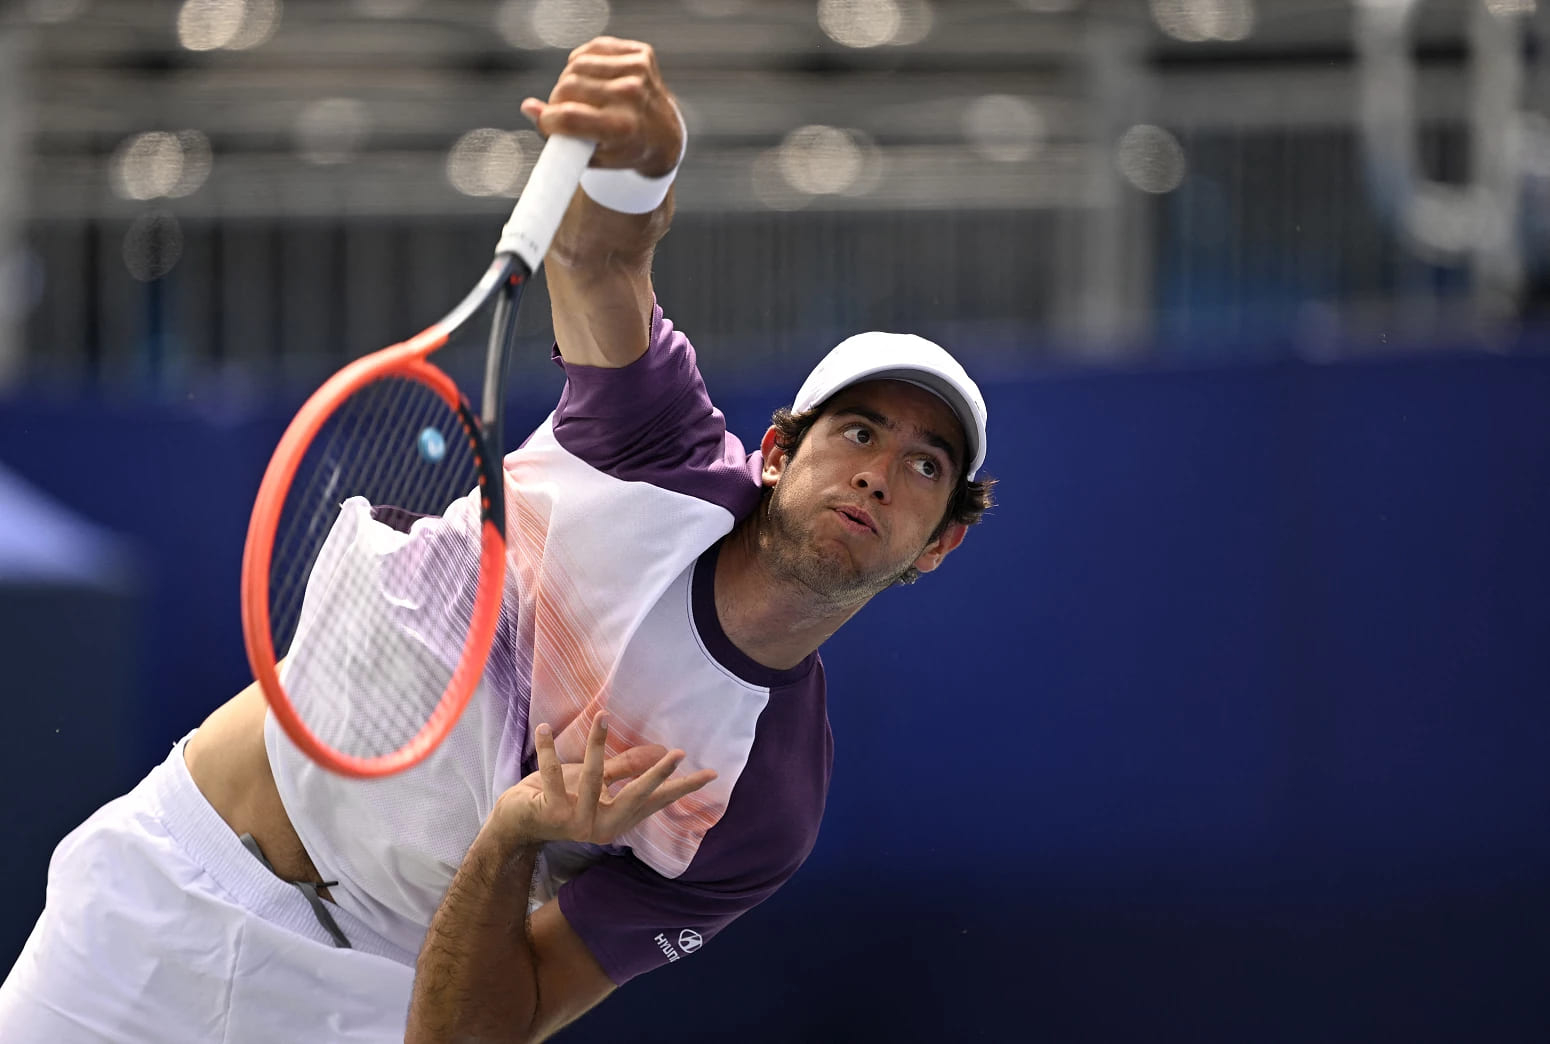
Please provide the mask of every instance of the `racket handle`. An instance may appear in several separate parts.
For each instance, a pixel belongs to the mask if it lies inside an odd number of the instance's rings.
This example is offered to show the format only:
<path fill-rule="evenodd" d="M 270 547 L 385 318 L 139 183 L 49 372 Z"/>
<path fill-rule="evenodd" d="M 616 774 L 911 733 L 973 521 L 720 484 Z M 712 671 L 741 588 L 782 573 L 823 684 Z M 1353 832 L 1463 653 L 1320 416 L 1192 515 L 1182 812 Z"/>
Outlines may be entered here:
<path fill-rule="evenodd" d="M 496 254 L 515 253 L 525 265 L 529 274 L 537 272 L 596 147 L 595 142 L 555 134 L 549 138 L 542 151 L 496 247 Z"/>

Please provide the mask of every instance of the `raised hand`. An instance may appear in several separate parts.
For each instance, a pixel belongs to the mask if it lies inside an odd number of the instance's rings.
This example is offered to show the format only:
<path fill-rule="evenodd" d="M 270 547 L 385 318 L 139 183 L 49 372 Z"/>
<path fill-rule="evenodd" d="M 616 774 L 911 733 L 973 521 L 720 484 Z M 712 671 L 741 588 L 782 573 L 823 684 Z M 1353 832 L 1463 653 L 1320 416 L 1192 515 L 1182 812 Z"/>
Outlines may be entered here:
<path fill-rule="evenodd" d="M 683 129 L 671 96 L 659 71 L 653 49 L 646 43 L 599 36 L 573 51 L 547 102 L 531 97 L 524 100 L 520 109 L 546 135 L 563 134 L 598 142 L 591 165 L 606 168 L 627 168 L 655 178 L 674 169 L 683 150 Z"/>
<path fill-rule="evenodd" d="M 527 845 L 553 841 L 569 841 L 606 844 L 665 807 L 705 786 L 717 777 L 713 769 L 703 769 L 678 779 L 669 779 L 684 757 L 683 750 L 669 751 L 659 745 L 634 746 L 606 760 L 607 715 L 599 714 L 592 725 L 583 762 L 561 765 L 555 750 L 553 735 L 547 723 L 536 728 L 538 770 L 499 796 L 492 817 Z M 612 794 L 609 789 L 624 781 L 630 781 Z"/>

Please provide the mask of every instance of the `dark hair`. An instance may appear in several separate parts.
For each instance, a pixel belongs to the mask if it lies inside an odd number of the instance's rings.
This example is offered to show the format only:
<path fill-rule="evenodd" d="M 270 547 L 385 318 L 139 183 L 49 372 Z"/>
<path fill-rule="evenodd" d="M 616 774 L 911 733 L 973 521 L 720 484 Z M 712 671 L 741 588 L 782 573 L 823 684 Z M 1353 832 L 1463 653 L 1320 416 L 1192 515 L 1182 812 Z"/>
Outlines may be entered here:
<path fill-rule="evenodd" d="M 933 531 L 931 539 L 937 539 L 952 522 L 970 526 L 978 524 L 988 510 L 994 506 L 992 491 L 997 479 L 985 475 L 972 481 L 966 478 L 966 461 L 954 461 L 958 477 L 943 517 Z M 772 413 L 772 423 L 777 431 L 777 443 L 789 458 L 794 456 L 803 439 L 822 414 L 825 404 L 797 414 L 788 407 L 781 407 Z M 897 578 L 896 583 L 911 584 L 919 578 L 919 571 L 912 566 Z"/>

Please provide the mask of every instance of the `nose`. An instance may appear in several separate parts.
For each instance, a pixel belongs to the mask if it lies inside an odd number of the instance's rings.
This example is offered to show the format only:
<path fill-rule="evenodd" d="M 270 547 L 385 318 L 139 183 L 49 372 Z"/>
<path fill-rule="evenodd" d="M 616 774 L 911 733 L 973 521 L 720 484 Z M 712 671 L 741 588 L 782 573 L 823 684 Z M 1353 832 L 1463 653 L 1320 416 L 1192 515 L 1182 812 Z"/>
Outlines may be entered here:
<path fill-rule="evenodd" d="M 856 473 L 852 480 L 852 485 L 864 495 L 886 504 L 889 499 L 888 488 L 883 471 L 877 466 L 871 464 Z"/>

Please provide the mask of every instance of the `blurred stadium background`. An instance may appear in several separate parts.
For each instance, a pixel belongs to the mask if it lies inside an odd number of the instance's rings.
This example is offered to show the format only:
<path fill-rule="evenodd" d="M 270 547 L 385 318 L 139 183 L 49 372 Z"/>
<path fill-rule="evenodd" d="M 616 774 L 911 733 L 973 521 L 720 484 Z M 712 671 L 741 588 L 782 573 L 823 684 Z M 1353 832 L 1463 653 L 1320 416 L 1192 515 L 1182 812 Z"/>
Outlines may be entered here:
<path fill-rule="evenodd" d="M 11 0 L 0 15 L 0 628 L 13 721 L 0 747 L 14 825 L 1 868 L 0 954 L 8 963 L 41 907 L 47 852 L 76 821 L 140 777 L 174 740 L 245 681 L 235 591 L 246 513 L 267 455 L 295 404 L 333 367 L 435 320 L 478 275 L 539 146 L 516 104 L 550 89 L 569 48 L 600 31 L 652 42 L 691 131 L 674 229 L 658 253 L 658 297 L 695 342 L 714 395 L 747 443 L 833 340 L 861 328 L 913 329 L 948 343 L 986 384 L 1003 506 L 939 575 L 880 601 L 826 647 L 838 760 L 825 837 L 798 880 L 704 952 L 626 990 L 566 1035 L 575 1040 L 1550 1040 L 1550 609 L 1550 338 L 1544 322 L 1550 217 L 1550 9 L 1524 0 Z M 526 309 L 510 433 L 542 417 L 558 388 L 543 304 Z"/>

